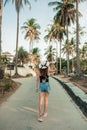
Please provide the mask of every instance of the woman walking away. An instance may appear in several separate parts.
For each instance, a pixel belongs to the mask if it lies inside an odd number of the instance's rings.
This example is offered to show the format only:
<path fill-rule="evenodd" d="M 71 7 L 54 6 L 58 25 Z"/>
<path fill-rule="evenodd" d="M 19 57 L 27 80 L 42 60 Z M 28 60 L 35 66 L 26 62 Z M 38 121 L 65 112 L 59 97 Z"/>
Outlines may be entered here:
<path fill-rule="evenodd" d="M 49 65 L 47 61 L 43 61 L 39 66 L 39 73 L 37 74 L 36 85 L 36 92 L 38 92 L 38 83 L 39 85 L 39 114 L 38 121 L 42 122 L 43 121 L 42 116 L 45 117 L 47 116 L 48 100 L 50 90 L 49 77 L 49 73 L 52 72 L 57 71 L 55 70 L 51 70 L 51 72 L 48 68 Z M 44 110 L 42 113 L 43 108 L 42 110 L 43 103 L 44 101 Z"/>

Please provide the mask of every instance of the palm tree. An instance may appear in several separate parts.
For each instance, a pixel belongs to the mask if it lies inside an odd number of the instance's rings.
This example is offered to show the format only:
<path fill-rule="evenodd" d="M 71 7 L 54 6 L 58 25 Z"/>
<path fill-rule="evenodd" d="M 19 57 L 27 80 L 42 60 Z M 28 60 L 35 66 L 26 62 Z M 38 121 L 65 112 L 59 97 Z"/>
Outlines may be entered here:
<path fill-rule="evenodd" d="M 82 48 L 79 50 L 80 54 L 80 61 L 81 65 L 81 69 L 84 73 L 84 70 L 87 70 L 87 45 L 84 44 Z"/>
<path fill-rule="evenodd" d="M 61 50 L 62 42 L 65 32 L 65 31 L 64 27 L 60 25 L 60 21 L 59 19 L 59 23 L 55 21 L 54 20 L 53 31 L 54 29 L 53 33 L 54 31 L 54 36 L 56 40 L 60 42 L 60 74 L 61 72 Z"/>
<path fill-rule="evenodd" d="M 85 51 L 85 58 L 87 61 L 87 42 L 84 43 Z"/>
<path fill-rule="evenodd" d="M 76 52 L 77 66 L 77 75 L 80 76 L 81 74 L 80 63 L 79 50 L 79 41 L 80 43 L 79 38 L 79 2 L 82 1 L 87 1 L 85 0 L 71 0 L 71 1 L 76 3 Z"/>
<path fill-rule="evenodd" d="M 80 41 L 81 40 L 81 36 L 83 36 L 86 32 L 83 30 L 85 27 L 82 27 L 79 25 L 79 27 L 78 27 L 78 33 L 77 33 L 77 30 L 75 30 L 75 28 L 73 28 L 73 34 L 75 34 L 75 38 L 76 38 L 76 36 L 80 39 L 79 41 L 79 43 L 78 42 L 76 42 L 76 50 L 77 50 L 77 43 L 78 43 L 78 52 L 76 51 L 76 55 L 79 53 L 79 64 L 80 64 L 80 48 L 79 48 L 79 44 L 82 43 Z M 77 74 L 79 76 L 81 74 L 81 72 L 79 72 L 79 75 L 77 71 Z M 79 38 L 77 35 L 79 33 Z M 78 60 L 76 60 L 77 62 Z M 77 55 L 76 58 L 77 58 Z M 77 41 L 77 40 L 76 40 Z M 84 47 L 83 48 L 84 48 Z M 84 50 L 84 49 L 83 49 Z M 80 68 L 79 69 L 80 69 Z M 80 70 L 81 71 L 81 70 Z"/>
<path fill-rule="evenodd" d="M 29 46 L 29 52 L 31 52 L 33 48 L 33 43 L 35 40 L 39 40 L 40 31 L 39 33 L 39 31 L 40 27 L 38 23 L 36 23 L 36 19 L 32 18 L 30 19 L 28 19 L 25 23 L 24 21 L 24 25 L 21 27 L 23 30 L 24 33 L 25 31 L 25 39 L 29 39 L 29 44 L 30 48 Z"/>
<path fill-rule="evenodd" d="M 36 65 L 38 65 L 40 62 L 40 50 L 36 47 L 37 48 L 33 48 L 32 55 L 33 59 L 33 63 Z"/>
<path fill-rule="evenodd" d="M 74 54 L 76 53 L 75 48 L 76 50 L 76 42 L 74 38 L 71 38 L 70 43 L 69 53 L 72 57 L 72 72 L 74 72 Z"/>
<path fill-rule="evenodd" d="M 57 22 L 57 18 L 59 22 L 59 18 L 61 22 L 62 27 L 63 25 L 65 29 L 66 26 L 66 31 L 67 41 L 66 39 L 67 45 L 67 75 L 69 72 L 69 51 L 68 53 L 69 49 L 68 34 L 68 26 L 70 25 L 71 21 L 74 23 L 75 17 L 75 12 L 74 3 L 73 5 L 70 1 L 66 0 L 60 0 L 63 2 L 54 1 L 56 2 L 49 2 L 49 4 L 47 5 L 51 6 L 55 6 L 55 8 L 52 8 L 57 11 L 56 16 L 55 14 L 54 18 Z"/>
<path fill-rule="evenodd" d="M 40 50 L 38 49 L 40 48 L 35 47 L 37 48 L 33 48 L 32 53 L 33 54 L 39 55 Z"/>
<path fill-rule="evenodd" d="M 44 31 L 48 33 L 44 36 L 44 38 L 45 42 L 49 42 L 49 46 L 53 40 L 54 42 L 53 31 L 53 24 L 49 24 L 46 30 Z"/>
<path fill-rule="evenodd" d="M 82 28 L 79 24 L 78 32 L 79 30 L 79 37 L 81 41 L 81 37 L 85 35 L 83 34 L 86 34 L 87 32 L 84 31 L 85 27 L 83 26 Z M 73 33 L 71 33 L 75 35 L 75 40 L 76 38 L 76 30 L 77 29 L 73 28 Z M 80 40 L 79 43 L 80 45 Z"/>
<path fill-rule="evenodd" d="M 49 25 L 50 27 L 45 30 L 49 33 L 46 35 L 45 35 L 44 39 L 45 41 L 49 41 L 50 46 L 51 48 L 52 46 L 50 43 L 56 43 L 56 63 L 57 73 L 58 71 L 58 39 L 57 38 L 59 37 L 56 37 L 55 30 L 56 28 L 54 26 L 55 24 L 54 23 Z M 50 57 L 52 57 L 51 54 L 50 55 L 49 53 Z M 57 39 L 57 40 L 56 41 L 56 39 Z M 50 49 L 49 48 L 49 50 L 50 50 Z M 53 59 L 52 60 L 53 62 Z"/>
<path fill-rule="evenodd" d="M 45 39 L 51 41 L 49 42 L 54 41 L 56 44 L 56 66 L 58 70 L 58 41 L 60 41 L 60 74 L 61 72 L 61 44 L 63 37 L 63 35 L 65 32 L 64 26 L 63 28 L 60 24 L 60 21 L 59 23 L 55 21 L 54 21 L 52 25 L 51 24 L 49 31 L 48 29 L 48 33 L 45 37 Z"/>
<path fill-rule="evenodd" d="M 47 60 L 52 63 L 53 63 L 53 62 L 55 58 L 55 48 L 51 47 L 53 46 L 51 44 L 49 47 L 45 49 L 45 51 L 44 55 L 46 55 Z"/>
<path fill-rule="evenodd" d="M 3 0 L 0 0 L 0 68 L 1 66 L 1 40 L 2 42 L 1 38 L 1 34 L 2 30 L 1 32 L 2 24 L 2 10 Z"/>
<path fill-rule="evenodd" d="M 18 51 L 18 58 L 19 60 L 23 67 L 23 64 L 25 60 L 28 56 L 28 52 L 21 46 Z"/>
<path fill-rule="evenodd" d="M 87 60 L 87 43 L 86 41 L 80 50 L 80 55 L 81 59 L 86 60 Z"/>
<path fill-rule="evenodd" d="M 8 65 L 6 64 L 10 63 L 10 57 L 9 59 L 6 55 L 2 55 L 4 56 L 1 56 L 1 60 L 2 64 Z"/>
<path fill-rule="evenodd" d="M 13 4 L 14 2 L 17 14 L 17 28 L 16 41 L 16 56 L 15 69 L 15 75 L 18 75 L 17 65 L 18 57 L 18 47 L 19 33 L 19 17 L 20 11 L 23 6 L 24 5 L 28 5 L 30 8 L 30 4 L 29 0 L 5 0 L 4 6 L 5 5 L 6 5 L 7 2 L 12 1 Z"/>
<path fill-rule="evenodd" d="M 33 54 L 29 55 L 29 59 L 30 63 L 29 63 L 31 67 L 32 65 L 31 66 L 32 63 L 37 66 L 40 62 L 40 52 L 39 54 L 40 51 L 37 47 L 35 48 L 33 48 L 32 53 Z"/>
<path fill-rule="evenodd" d="M 74 58 L 74 55 L 76 51 L 75 52 L 76 45 L 75 44 L 76 42 L 74 38 L 70 38 L 72 39 L 69 41 L 70 46 L 69 47 L 69 55 L 73 56 L 72 57 L 72 71 L 74 71 L 74 60 L 73 62 Z M 63 45 L 62 50 L 63 54 L 66 54 L 66 60 L 67 58 L 67 45 L 66 41 Z"/>

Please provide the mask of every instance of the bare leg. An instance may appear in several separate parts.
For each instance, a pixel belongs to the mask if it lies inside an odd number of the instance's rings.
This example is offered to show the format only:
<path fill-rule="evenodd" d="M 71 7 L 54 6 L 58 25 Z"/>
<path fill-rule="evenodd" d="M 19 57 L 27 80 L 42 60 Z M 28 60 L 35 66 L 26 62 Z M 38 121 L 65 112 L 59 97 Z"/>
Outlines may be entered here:
<path fill-rule="evenodd" d="M 42 118 L 42 108 L 44 96 L 44 93 L 40 93 L 39 96 L 39 118 Z"/>
<path fill-rule="evenodd" d="M 48 113 L 47 112 L 48 104 L 48 99 L 49 93 L 45 93 L 44 100 L 44 114 Z"/>

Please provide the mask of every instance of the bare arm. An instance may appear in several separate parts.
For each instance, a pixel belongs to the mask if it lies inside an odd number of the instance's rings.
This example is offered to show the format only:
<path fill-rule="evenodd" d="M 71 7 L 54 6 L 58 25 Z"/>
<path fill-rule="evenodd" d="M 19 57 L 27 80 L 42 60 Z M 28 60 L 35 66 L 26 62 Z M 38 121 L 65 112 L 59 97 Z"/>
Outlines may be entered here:
<path fill-rule="evenodd" d="M 58 70 L 56 68 L 50 69 L 49 67 L 48 74 L 49 75 L 51 74 L 49 73 L 55 72 Z"/>
<path fill-rule="evenodd" d="M 37 73 L 36 82 L 36 92 L 38 92 L 38 87 L 40 78 L 39 80 L 39 73 Z"/>

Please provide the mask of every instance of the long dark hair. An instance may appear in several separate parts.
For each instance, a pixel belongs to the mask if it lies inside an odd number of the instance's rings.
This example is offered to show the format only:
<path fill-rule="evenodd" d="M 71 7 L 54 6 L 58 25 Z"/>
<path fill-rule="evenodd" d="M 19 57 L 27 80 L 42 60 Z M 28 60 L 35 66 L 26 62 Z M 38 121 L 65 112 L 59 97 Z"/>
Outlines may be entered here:
<path fill-rule="evenodd" d="M 44 68 L 46 69 L 40 69 L 40 76 L 44 76 L 48 75 L 48 68 Z"/>

